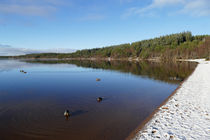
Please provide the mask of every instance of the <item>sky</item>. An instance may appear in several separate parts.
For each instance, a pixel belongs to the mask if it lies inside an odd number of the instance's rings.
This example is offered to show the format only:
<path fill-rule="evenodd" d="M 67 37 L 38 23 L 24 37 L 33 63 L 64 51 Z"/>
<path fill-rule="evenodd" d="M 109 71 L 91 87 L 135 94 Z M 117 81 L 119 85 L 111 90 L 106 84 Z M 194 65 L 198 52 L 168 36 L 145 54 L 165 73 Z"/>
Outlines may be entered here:
<path fill-rule="evenodd" d="M 54 50 L 63 49 L 65 52 L 68 48 L 70 51 L 89 48 L 94 48 L 107 46 L 125 43 L 129 43 L 173 33 L 177 33 L 185 31 L 191 31 L 193 35 L 202 34 L 210 34 L 210 0 L 0 0 L 0 50 L 5 47 L 27 49 L 32 50 L 37 49 Z"/>

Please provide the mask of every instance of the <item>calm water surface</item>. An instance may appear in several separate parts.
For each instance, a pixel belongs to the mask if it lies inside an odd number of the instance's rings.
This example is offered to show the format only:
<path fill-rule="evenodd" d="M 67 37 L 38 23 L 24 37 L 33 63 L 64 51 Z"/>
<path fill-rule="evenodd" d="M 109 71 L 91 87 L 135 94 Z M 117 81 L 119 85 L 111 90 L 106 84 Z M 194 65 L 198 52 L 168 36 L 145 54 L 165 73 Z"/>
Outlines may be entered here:
<path fill-rule="evenodd" d="M 115 61 L 111 62 L 74 61 L 30 61 L 8 60 L 0 60 L 0 140 L 60 140 L 64 139 L 81 140 L 121 140 L 125 138 L 158 106 L 177 88 L 180 82 L 190 75 L 196 66 L 196 64 L 187 62 L 167 63 L 142 62 L 138 63 L 124 62 Z M 71 116 L 67 121 L 63 115 L 65 109 L 70 109 Z M 105 98 L 99 104 L 96 100 L 99 96 Z M 28 73 L 26 74 L 19 72 L 23 69 Z M 100 82 L 96 82 L 96 78 L 101 78 Z"/>

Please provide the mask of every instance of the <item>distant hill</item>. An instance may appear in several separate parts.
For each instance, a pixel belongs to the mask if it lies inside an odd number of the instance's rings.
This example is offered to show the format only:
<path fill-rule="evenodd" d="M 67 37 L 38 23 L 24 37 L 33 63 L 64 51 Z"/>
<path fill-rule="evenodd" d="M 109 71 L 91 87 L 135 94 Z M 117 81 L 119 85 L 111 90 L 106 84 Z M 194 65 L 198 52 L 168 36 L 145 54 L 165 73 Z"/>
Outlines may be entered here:
<path fill-rule="evenodd" d="M 210 36 L 206 35 L 198 35 L 194 36 L 189 32 L 183 32 L 181 33 L 173 34 L 159 37 L 154 39 L 144 40 L 137 42 L 112 46 L 107 47 L 90 49 L 80 50 L 73 53 L 62 54 L 54 53 L 50 53 L 34 54 L 24 55 L 16 57 L 14 58 L 56 58 L 63 59 L 68 58 L 73 59 L 77 59 L 84 58 L 82 59 L 96 58 L 101 59 L 105 58 L 122 59 L 137 59 L 135 58 L 144 59 L 152 59 L 156 58 L 163 59 L 180 59 L 203 58 L 209 58 L 210 54 Z"/>
<path fill-rule="evenodd" d="M 44 49 L 37 49 L 21 48 L 16 48 L 8 45 L 4 45 L 0 44 L 0 56 L 16 56 L 29 54 L 33 54 L 48 53 L 71 53 L 75 52 L 75 50 L 66 48 L 60 48 Z"/>

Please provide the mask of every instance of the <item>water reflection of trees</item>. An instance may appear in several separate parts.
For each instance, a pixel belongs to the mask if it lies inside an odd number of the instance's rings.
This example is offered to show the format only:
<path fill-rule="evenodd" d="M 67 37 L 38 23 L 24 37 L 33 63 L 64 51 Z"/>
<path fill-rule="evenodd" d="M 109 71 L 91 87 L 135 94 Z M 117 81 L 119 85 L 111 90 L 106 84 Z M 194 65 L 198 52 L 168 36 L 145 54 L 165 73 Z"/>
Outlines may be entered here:
<path fill-rule="evenodd" d="M 153 79 L 171 83 L 178 83 L 182 81 L 192 73 L 195 68 L 197 64 L 196 63 L 188 62 L 160 62 L 142 61 L 138 62 L 120 61 L 99 61 L 81 60 L 83 61 L 75 60 L 57 60 L 59 61 L 52 60 L 48 61 L 38 60 L 34 60 L 32 61 L 28 61 L 26 62 L 34 63 L 55 64 L 65 63 L 68 64 L 74 64 L 80 67 L 90 68 L 97 69 L 113 70 L 127 73 L 131 73 L 135 75 L 139 75 L 144 77 L 148 77 Z"/>

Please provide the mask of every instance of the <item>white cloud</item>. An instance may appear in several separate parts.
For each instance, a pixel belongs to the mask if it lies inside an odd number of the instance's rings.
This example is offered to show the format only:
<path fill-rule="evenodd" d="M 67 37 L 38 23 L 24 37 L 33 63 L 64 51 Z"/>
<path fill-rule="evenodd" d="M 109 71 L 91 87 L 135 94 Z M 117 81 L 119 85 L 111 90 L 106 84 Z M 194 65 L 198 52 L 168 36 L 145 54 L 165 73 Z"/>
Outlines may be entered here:
<path fill-rule="evenodd" d="M 0 3 L 0 14 L 13 14 L 20 15 L 37 16 L 47 16 L 51 14 L 57 10 L 58 8 L 58 6 L 62 5 L 64 1 L 62 0 L 1 0 Z"/>
<path fill-rule="evenodd" d="M 153 0 L 153 3 L 148 7 L 154 8 L 167 6 L 171 5 L 169 6 L 174 5 L 184 3 L 184 0 Z"/>
<path fill-rule="evenodd" d="M 142 15 L 146 14 L 147 15 L 151 14 L 151 10 L 159 8 L 169 7 L 170 6 L 174 6 L 179 4 L 183 4 L 184 2 L 184 0 L 153 0 L 153 2 L 149 5 L 143 8 L 138 8 L 135 12 L 135 14 L 139 14 Z"/>
<path fill-rule="evenodd" d="M 14 14 L 21 15 L 38 16 L 46 16 L 56 11 L 56 8 L 52 6 L 40 6 L 26 5 L 28 6 L 22 5 L 12 5 L 4 4 L 0 4 L 0 11 L 1 13 Z"/>
<path fill-rule="evenodd" d="M 209 16 L 210 14 L 210 1 L 208 0 L 195 0 L 188 2 L 185 4 L 183 9 L 179 11 L 181 12 L 189 14 L 193 16 Z"/>
<path fill-rule="evenodd" d="M 35 49 L 19 48 L 15 48 L 8 45 L 1 45 L 0 43 L 0 56 L 13 56 L 22 55 L 36 53 L 70 53 L 75 52 L 75 50 L 66 48 L 61 48 L 45 49 Z"/>
<path fill-rule="evenodd" d="M 122 17 L 127 17 L 133 15 L 139 15 L 143 16 L 145 15 L 149 15 L 152 13 L 158 13 L 158 10 L 165 9 L 169 8 L 167 12 L 178 13 L 182 13 L 193 16 L 210 16 L 210 0 L 153 0 L 152 3 L 144 7 L 138 8 L 140 7 L 131 7 L 131 8 L 126 10 Z"/>

